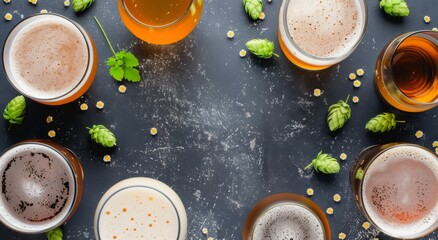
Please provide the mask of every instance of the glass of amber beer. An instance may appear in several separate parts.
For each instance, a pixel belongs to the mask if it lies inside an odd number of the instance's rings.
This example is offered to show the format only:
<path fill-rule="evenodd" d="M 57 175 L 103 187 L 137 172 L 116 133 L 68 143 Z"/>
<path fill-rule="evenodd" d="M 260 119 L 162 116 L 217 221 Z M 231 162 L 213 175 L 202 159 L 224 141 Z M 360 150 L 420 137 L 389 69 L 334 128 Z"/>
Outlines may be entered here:
<path fill-rule="evenodd" d="M 283 52 L 290 61 L 299 67 L 310 70 L 319 70 L 327 68 L 342 61 L 346 58 L 356 49 L 364 35 L 367 22 L 367 9 L 365 0 L 334 0 L 330 1 L 312 0 L 284 0 L 281 6 L 279 16 L 279 31 L 278 33 L 280 46 Z"/>
<path fill-rule="evenodd" d="M 375 75 L 376 88 L 385 101 L 394 107 L 406 112 L 422 112 L 430 109 L 438 105 L 438 32 L 425 30 L 421 31 L 411 32 L 400 35 L 383 48 L 377 61 Z"/>
<path fill-rule="evenodd" d="M 47 105 L 61 105 L 75 100 L 84 94 L 92 84 L 98 67 L 97 51 L 93 41 L 86 31 L 78 24 L 71 20 L 60 15 L 47 13 L 34 15 L 23 20 L 12 30 L 8 36 L 3 49 L 3 64 L 8 80 L 17 91 L 34 100 Z"/>
<path fill-rule="evenodd" d="M 46 232 L 61 225 L 73 215 L 79 205 L 83 191 L 83 173 L 81 165 L 76 155 L 66 148 L 51 141 L 34 139 L 21 142 L 6 150 L 0 157 L 0 169 L 1 183 L 0 204 L 0 221 L 5 225 L 11 229 L 22 233 L 33 234 Z"/>
<path fill-rule="evenodd" d="M 118 0 L 118 8 L 122 20 L 128 29 L 130 31 L 138 38 L 149 43 L 156 44 L 168 44 L 176 42 L 184 38 L 195 28 L 201 17 L 203 5 L 203 0 L 122 0 Z"/>
<path fill-rule="evenodd" d="M 350 172 L 350 181 L 352 185 L 357 205 L 362 214 L 375 226 L 384 233 L 392 237 L 400 239 L 416 239 L 429 234 L 438 228 L 438 158 L 433 152 L 421 146 L 405 143 L 389 143 L 391 144 L 372 146 L 362 151 L 355 160 Z"/>

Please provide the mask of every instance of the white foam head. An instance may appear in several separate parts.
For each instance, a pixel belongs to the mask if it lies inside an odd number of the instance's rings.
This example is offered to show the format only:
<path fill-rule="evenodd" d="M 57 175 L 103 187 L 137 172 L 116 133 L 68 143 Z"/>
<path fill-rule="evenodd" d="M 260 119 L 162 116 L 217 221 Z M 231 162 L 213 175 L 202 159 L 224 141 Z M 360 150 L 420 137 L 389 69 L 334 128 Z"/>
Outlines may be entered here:
<path fill-rule="evenodd" d="M 306 207 L 297 203 L 289 202 L 283 202 L 275 205 L 262 213 L 255 223 L 252 238 L 254 240 L 282 240 L 286 239 L 301 240 L 324 240 L 324 231 L 323 226 L 316 214 Z"/>
<path fill-rule="evenodd" d="M 70 212 L 75 196 L 75 185 L 73 171 L 66 159 L 56 151 L 46 145 L 34 143 L 18 144 L 7 151 L 0 157 L 0 173 L 2 190 L 0 196 L 0 220 L 10 228 L 20 232 L 29 233 L 37 233 L 44 232 L 63 223 Z"/>
<path fill-rule="evenodd" d="M 425 234 L 434 230 L 438 225 L 438 161 L 436 156 L 432 153 L 421 148 L 410 146 L 399 146 L 387 150 L 377 157 L 372 163 L 366 171 L 363 180 L 362 193 L 363 205 L 368 215 L 371 219 L 382 231 L 391 236 L 399 238 L 417 238 Z"/>
<path fill-rule="evenodd" d="M 280 10 L 279 23 L 279 32 L 283 42 L 293 55 L 305 62 L 314 65 L 331 65 L 341 61 L 351 54 L 361 40 L 366 27 L 367 15 L 366 3 L 362 0 L 336 0 L 332 1 L 310 0 L 285 0 Z"/>
<path fill-rule="evenodd" d="M 64 96 L 80 85 L 83 78 L 86 76 L 90 58 L 89 41 L 88 37 L 71 21 L 63 17 L 57 15 L 47 14 L 33 16 L 20 22 L 12 31 L 5 44 L 4 61 L 5 69 L 9 80 L 16 89 L 28 97 L 36 99 L 52 99 Z"/>
<path fill-rule="evenodd" d="M 168 186 L 156 180 L 145 178 L 130 178 L 117 183 L 106 192 L 100 201 L 96 210 L 94 226 L 95 228 L 96 239 L 100 240 L 119 239 L 158 239 L 181 240 L 186 239 L 187 219 L 184 207 L 177 194 Z"/>

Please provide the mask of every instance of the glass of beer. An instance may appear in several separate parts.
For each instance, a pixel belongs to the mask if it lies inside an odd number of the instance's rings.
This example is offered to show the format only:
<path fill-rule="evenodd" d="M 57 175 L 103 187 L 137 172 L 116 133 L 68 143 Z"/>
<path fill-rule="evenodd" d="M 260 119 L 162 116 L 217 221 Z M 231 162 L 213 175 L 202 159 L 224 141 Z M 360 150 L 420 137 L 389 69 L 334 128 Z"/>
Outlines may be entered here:
<path fill-rule="evenodd" d="M 11 229 L 22 233 L 33 234 L 46 232 L 61 225 L 73 215 L 81 200 L 83 189 L 83 171 L 78 159 L 75 154 L 61 145 L 45 140 L 29 140 L 18 143 L 7 150 L 0 156 L 1 191 L 0 198 L 0 221 L 6 226 Z"/>
<path fill-rule="evenodd" d="M 438 228 L 438 158 L 433 152 L 421 146 L 405 143 L 392 143 L 383 145 L 372 146 L 362 151 L 355 160 L 350 172 L 350 181 L 352 185 L 357 205 L 362 214 L 376 227 L 384 233 L 392 237 L 400 239 L 415 239 L 427 235 Z"/>
<path fill-rule="evenodd" d="M 364 35 L 367 23 L 367 9 L 365 0 L 336 0 L 332 1 L 310 0 L 284 0 L 281 6 L 279 14 L 279 30 L 278 34 L 280 47 L 287 58 L 296 65 L 302 68 L 310 70 L 319 70 L 327 68 L 342 61 L 346 58 L 354 51 L 361 41 Z"/>
<path fill-rule="evenodd" d="M 155 239 L 178 240 L 185 240 L 187 231 L 187 218 L 184 206 L 177 194 L 167 185 L 159 181 L 148 178 L 138 177 L 124 180 L 111 187 L 102 197 L 96 209 L 94 223 L 95 236 L 97 240 L 132 239 Z"/>
<path fill-rule="evenodd" d="M 84 94 L 92 84 L 98 67 L 97 51 L 92 39 L 82 27 L 73 21 L 60 15 L 46 13 L 34 15 L 23 20 L 11 31 L 6 40 L 3 50 L 3 64 L 8 80 L 16 90 L 27 97 L 43 104 L 52 105 L 61 105 L 75 100 Z"/>
<path fill-rule="evenodd" d="M 122 0 L 118 0 L 118 7 L 121 18 L 127 28 L 137 37 L 146 42 L 154 44 L 168 44 L 176 42 L 184 38 L 195 28 L 201 17 L 203 5 L 203 0 Z"/>
<path fill-rule="evenodd" d="M 264 199 L 254 206 L 248 215 L 243 230 L 243 240 L 266 240 L 283 239 L 304 240 L 308 239 L 317 240 L 330 240 L 331 236 L 330 227 L 328 221 L 323 212 L 316 203 L 305 197 L 300 195 L 289 193 L 282 193 L 272 195 Z"/>
<path fill-rule="evenodd" d="M 385 46 L 381 52 L 376 65 L 375 78 L 376 88 L 384 100 L 390 105 L 403 111 L 412 112 L 422 112 L 430 109 L 438 105 L 438 32 L 425 30 L 402 34 Z"/>

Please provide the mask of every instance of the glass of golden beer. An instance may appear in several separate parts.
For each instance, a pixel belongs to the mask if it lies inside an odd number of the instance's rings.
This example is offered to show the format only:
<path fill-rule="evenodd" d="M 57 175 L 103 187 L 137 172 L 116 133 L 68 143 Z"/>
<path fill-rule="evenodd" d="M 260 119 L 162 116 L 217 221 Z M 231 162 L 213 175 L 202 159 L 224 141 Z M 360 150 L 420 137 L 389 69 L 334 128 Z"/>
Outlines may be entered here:
<path fill-rule="evenodd" d="M 3 50 L 3 64 L 8 80 L 17 91 L 29 98 L 46 105 L 59 105 L 74 101 L 85 93 L 91 85 L 97 72 L 98 62 L 97 50 L 92 39 L 84 29 L 77 23 L 61 15 L 47 13 L 34 15 L 23 20 L 13 28 L 6 40 Z"/>
<path fill-rule="evenodd" d="M 392 106 L 403 111 L 410 112 L 422 112 L 430 109 L 438 105 L 438 32 L 426 30 L 406 33 L 399 36 L 385 46 L 381 52 L 376 64 L 375 79 L 376 88 L 384 100 Z"/>
<path fill-rule="evenodd" d="M 310 70 L 319 70 L 327 68 L 344 60 L 354 51 L 361 41 L 364 35 L 367 23 L 367 9 L 365 0 L 334 0 L 330 1 L 312 0 L 284 0 L 281 6 L 279 16 L 279 43 L 283 52 L 290 61 L 299 67 Z"/>
<path fill-rule="evenodd" d="M 0 157 L 1 194 L 0 192 L 0 221 L 6 226 L 11 229 L 22 233 L 31 234 L 44 233 L 63 224 L 74 214 L 80 202 L 83 191 L 83 173 L 81 165 L 76 155 L 66 148 L 51 141 L 34 139 L 21 142 L 4 151 Z"/>
<path fill-rule="evenodd" d="M 178 41 L 184 38 L 195 28 L 201 17 L 203 5 L 203 0 L 122 0 L 118 0 L 118 8 L 122 20 L 128 29 L 130 31 L 138 38 L 146 42 L 154 44 L 170 44 Z"/>
<path fill-rule="evenodd" d="M 385 234 L 398 239 L 416 239 L 429 234 L 438 228 L 438 158 L 433 152 L 421 146 L 405 143 L 392 143 L 383 145 L 372 146 L 362 151 L 356 158 L 350 171 L 350 179 L 358 208 L 367 219 L 371 223 Z"/>
<path fill-rule="evenodd" d="M 331 240 L 331 233 L 329 223 L 324 213 L 316 203 L 303 196 L 291 193 L 279 193 L 267 197 L 254 206 L 248 215 L 243 230 L 243 240 L 264 240 L 271 239 L 316 240 Z"/>

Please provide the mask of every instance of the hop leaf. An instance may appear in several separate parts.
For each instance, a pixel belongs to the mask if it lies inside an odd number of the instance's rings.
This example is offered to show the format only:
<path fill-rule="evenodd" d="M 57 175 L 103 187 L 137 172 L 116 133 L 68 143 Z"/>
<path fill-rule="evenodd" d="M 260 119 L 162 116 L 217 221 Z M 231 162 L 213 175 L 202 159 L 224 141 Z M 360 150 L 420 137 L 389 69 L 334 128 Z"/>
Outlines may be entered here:
<path fill-rule="evenodd" d="M 395 116 L 393 113 L 389 113 L 385 112 L 385 113 L 380 114 L 369 120 L 365 127 L 368 130 L 374 132 L 381 132 L 381 133 L 390 131 L 394 129 L 396 127 L 397 123 L 403 123 L 406 121 L 397 121 Z"/>
<path fill-rule="evenodd" d="M 343 127 L 348 120 L 351 116 L 351 109 L 349 105 L 347 104 L 349 97 L 350 96 L 348 96 L 345 102 L 341 100 L 338 101 L 338 103 L 331 105 L 328 110 L 328 114 L 327 121 L 330 131 L 335 131 Z"/>
<path fill-rule="evenodd" d="M 112 147 L 116 145 L 116 138 L 114 134 L 108 129 L 105 126 L 101 125 L 94 125 L 90 128 L 87 128 L 91 137 L 92 140 L 101 145 L 105 147 Z"/>
<path fill-rule="evenodd" d="M 248 49 L 259 58 L 268 59 L 272 57 L 273 55 L 277 57 L 280 57 L 275 53 L 274 52 L 274 43 L 266 39 L 252 39 L 245 44 Z"/>
<path fill-rule="evenodd" d="M 321 172 L 327 174 L 335 174 L 339 172 L 340 170 L 340 166 L 337 160 L 328 154 L 325 154 L 320 151 L 317 156 L 305 169 L 305 170 L 312 166 L 316 170 L 314 171 Z"/>
<path fill-rule="evenodd" d="M 52 230 L 51 230 L 46 233 L 46 236 L 48 240 L 62 240 L 63 236 L 63 233 L 61 229 L 60 228 L 56 228 Z"/>
<path fill-rule="evenodd" d="M 109 72 L 112 77 L 117 81 L 121 81 L 125 79 L 132 82 L 139 82 L 141 79 L 140 72 L 136 68 L 139 64 L 138 60 L 134 54 L 122 50 L 118 52 L 112 57 L 108 58 L 107 64 L 110 68 Z"/>
<path fill-rule="evenodd" d="M 8 121 L 9 121 L 10 124 L 21 124 L 24 118 L 25 111 L 26 107 L 26 103 L 25 98 L 21 95 L 14 98 L 9 102 L 4 110 L 3 114 L 3 118 Z"/>
<path fill-rule="evenodd" d="M 261 13 L 263 10 L 263 0 L 243 0 L 243 5 L 244 3 L 245 10 L 252 19 L 255 20 L 259 19 L 259 17 Z"/>
<path fill-rule="evenodd" d="M 379 6 L 380 4 L 380 8 L 383 8 L 386 13 L 392 16 L 399 17 L 408 16 L 409 14 L 409 9 L 407 3 L 406 4 L 405 0 L 381 0 Z"/>
<path fill-rule="evenodd" d="M 73 10 L 76 12 L 82 12 L 91 6 L 91 4 L 95 1 L 93 0 L 73 0 L 72 4 L 73 6 Z"/>
<path fill-rule="evenodd" d="M 364 174 L 364 170 L 361 168 L 359 168 L 356 172 L 355 179 L 359 180 L 363 180 Z"/>

